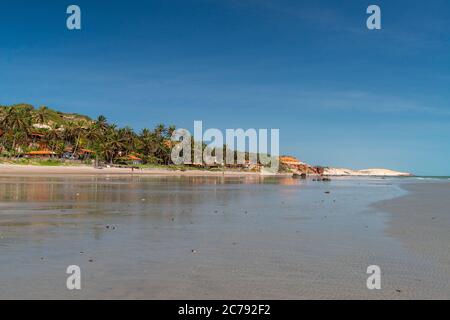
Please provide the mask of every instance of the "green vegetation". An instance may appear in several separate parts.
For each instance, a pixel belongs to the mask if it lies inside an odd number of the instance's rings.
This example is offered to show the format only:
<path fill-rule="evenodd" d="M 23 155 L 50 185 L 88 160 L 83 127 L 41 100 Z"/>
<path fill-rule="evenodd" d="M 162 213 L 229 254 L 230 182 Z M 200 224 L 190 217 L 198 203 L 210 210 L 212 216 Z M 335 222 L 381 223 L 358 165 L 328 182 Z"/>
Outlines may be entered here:
<path fill-rule="evenodd" d="M 0 156 L 17 161 L 20 157 L 30 151 L 45 150 L 61 155 L 68 152 L 79 160 L 83 149 L 91 150 L 96 160 L 111 164 L 115 163 L 129 156 L 136 156 L 140 158 L 143 164 L 153 164 L 166 165 L 170 164 L 170 146 L 168 142 L 175 128 L 174 126 L 167 127 L 161 124 L 152 129 L 144 129 L 138 133 L 134 132 L 130 127 L 118 128 L 115 124 L 110 124 L 103 115 L 94 120 L 82 115 L 62 113 L 43 106 L 37 109 L 27 103 L 9 106 L 0 106 Z M 62 163 L 58 160 L 42 161 L 32 160 L 40 165 L 57 165 Z M 19 159 L 26 163 L 27 159 Z"/>
<path fill-rule="evenodd" d="M 17 104 L 9 106 L 0 106 L 0 162 L 15 164 L 29 164 L 45 166 L 74 165 L 82 163 L 92 164 L 93 160 L 98 164 L 131 165 L 138 168 L 155 168 L 162 167 L 166 169 L 183 171 L 195 169 L 217 171 L 223 170 L 222 166 L 198 166 L 174 165 L 171 161 L 172 134 L 175 130 L 175 126 L 167 127 L 163 124 L 159 124 L 153 129 L 144 129 L 137 133 L 130 127 L 119 128 L 114 124 L 109 123 L 105 116 L 100 116 L 96 119 L 92 119 L 86 116 L 72 113 L 63 113 L 44 106 L 36 108 L 28 104 Z M 233 152 L 235 161 L 238 157 L 239 152 L 229 150 L 225 144 L 223 150 L 223 155 Z M 250 157 L 249 152 L 244 152 L 243 157 L 248 161 Z M 243 167 L 233 167 L 230 169 L 241 170 Z M 215 157 L 215 150 L 211 150 L 211 155 Z M 194 152 L 194 144 L 192 140 L 192 152 Z M 207 146 L 203 142 L 203 151 Z M 257 166 L 250 170 L 259 170 Z M 45 156 L 50 159 L 44 160 Z"/>
<path fill-rule="evenodd" d="M 38 159 L 18 158 L 0 158 L 0 163 L 6 164 L 23 165 L 45 166 L 75 166 L 80 164 L 78 163 L 71 162 L 67 162 L 57 159 Z"/>

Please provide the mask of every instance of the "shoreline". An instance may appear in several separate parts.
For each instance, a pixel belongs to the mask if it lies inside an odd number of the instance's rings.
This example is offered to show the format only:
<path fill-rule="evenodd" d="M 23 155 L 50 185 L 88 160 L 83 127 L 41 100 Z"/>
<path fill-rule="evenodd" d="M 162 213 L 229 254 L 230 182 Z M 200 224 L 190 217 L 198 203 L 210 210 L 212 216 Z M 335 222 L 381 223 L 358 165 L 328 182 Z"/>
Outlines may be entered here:
<path fill-rule="evenodd" d="M 92 166 L 84 165 L 50 166 L 42 166 L 29 164 L 25 165 L 0 163 L 0 175 L 30 175 L 45 174 L 49 175 L 53 174 L 62 175 L 114 175 L 159 176 L 209 176 L 216 177 L 223 176 L 246 177 L 250 176 L 255 177 L 293 177 L 295 173 L 291 172 L 279 173 L 240 171 L 231 170 L 217 171 L 212 171 L 196 169 L 183 171 L 166 168 L 139 168 L 139 169 L 111 167 L 101 168 L 96 168 Z M 322 177 L 335 178 L 400 178 L 415 177 L 412 175 L 408 176 L 391 174 L 346 174 L 338 173 L 334 174 L 326 173 Z M 308 177 L 317 177 L 317 174 L 309 174 Z"/>
<path fill-rule="evenodd" d="M 147 168 L 143 169 L 119 168 L 112 167 L 101 169 L 89 166 L 46 166 L 24 165 L 0 164 L 0 175 L 33 175 L 46 174 L 69 175 L 103 175 L 152 176 L 209 176 L 218 177 L 223 176 L 242 177 L 246 177 L 250 176 L 255 177 L 262 177 L 266 176 L 277 177 L 288 177 L 292 176 L 292 173 L 285 173 L 269 174 L 258 172 L 232 171 L 231 170 L 221 171 L 193 170 L 188 170 L 184 171 L 178 170 L 173 170 L 161 168 Z"/>

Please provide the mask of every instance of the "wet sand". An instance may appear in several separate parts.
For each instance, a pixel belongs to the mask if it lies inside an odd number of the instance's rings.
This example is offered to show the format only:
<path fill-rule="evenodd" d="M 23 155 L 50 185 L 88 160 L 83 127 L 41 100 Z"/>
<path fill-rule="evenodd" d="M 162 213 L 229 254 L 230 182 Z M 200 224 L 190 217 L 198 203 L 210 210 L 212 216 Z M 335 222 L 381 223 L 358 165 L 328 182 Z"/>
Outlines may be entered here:
<path fill-rule="evenodd" d="M 431 224 L 424 230 L 418 227 L 430 212 L 426 207 L 418 208 L 413 216 L 397 215 L 396 207 L 410 206 L 402 179 L 349 178 L 335 178 L 331 183 L 275 177 L 212 177 L 30 176 L 0 176 L 0 298 L 65 299 L 282 299 L 441 299 L 450 297 L 448 265 L 445 258 L 449 242 L 442 229 L 439 237 L 423 242 L 435 252 L 431 257 L 423 248 L 421 237 L 405 237 L 405 230 L 434 233 L 438 224 Z M 82 273 L 82 291 L 66 290 L 66 267 L 73 264 L 80 265 Z M 382 289 L 373 291 L 366 288 L 367 265 L 378 264 L 382 270 Z M 446 217 L 438 200 L 434 205 L 433 217 Z M 401 200 L 405 205 L 394 205 Z M 419 197 L 429 197 L 428 192 Z"/>
<path fill-rule="evenodd" d="M 429 262 L 433 267 L 428 271 L 437 273 L 430 276 L 442 280 L 442 288 L 447 288 L 446 291 L 440 298 L 450 299 L 450 183 L 447 181 L 437 181 L 433 183 L 426 182 L 407 184 L 401 186 L 408 191 L 407 195 L 398 198 L 380 202 L 373 206 L 379 210 L 392 213 L 386 231 L 387 234 L 400 241 L 407 251 Z"/>

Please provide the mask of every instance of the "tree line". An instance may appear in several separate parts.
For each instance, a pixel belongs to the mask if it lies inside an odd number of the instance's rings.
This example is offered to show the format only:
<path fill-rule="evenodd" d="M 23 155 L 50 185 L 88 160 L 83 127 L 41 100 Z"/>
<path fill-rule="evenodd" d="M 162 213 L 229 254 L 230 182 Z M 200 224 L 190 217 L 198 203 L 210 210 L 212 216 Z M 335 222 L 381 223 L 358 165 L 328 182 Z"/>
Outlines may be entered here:
<path fill-rule="evenodd" d="M 105 116 L 99 116 L 95 121 L 85 116 L 61 113 L 44 106 L 38 108 L 25 104 L 7 106 L 0 106 L 0 151 L 3 157 L 18 157 L 29 151 L 36 150 L 37 146 L 33 142 L 33 137 L 38 134 L 42 137 L 42 141 L 49 150 L 57 154 L 61 154 L 70 147 L 72 154 L 76 154 L 82 149 L 88 149 L 93 151 L 97 159 L 109 163 L 113 163 L 128 155 L 138 155 L 145 163 L 170 164 L 171 147 L 169 142 L 175 127 L 161 124 L 152 129 L 145 128 L 138 132 L 127 126 L 121 128 L 114 124 L 108 122 Z"/>

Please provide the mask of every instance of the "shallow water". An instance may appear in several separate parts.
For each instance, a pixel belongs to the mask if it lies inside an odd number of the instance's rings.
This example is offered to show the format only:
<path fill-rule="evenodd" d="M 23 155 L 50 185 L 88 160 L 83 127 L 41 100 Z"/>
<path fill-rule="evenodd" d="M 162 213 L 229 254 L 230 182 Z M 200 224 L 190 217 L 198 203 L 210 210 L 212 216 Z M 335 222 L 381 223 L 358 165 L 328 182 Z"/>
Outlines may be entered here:
<path fill-rule="evenodd" d="M 13 177 L 0 176 L 0 298 L 72 299 L 83 298 L 195 299 L 200 298 L 289 299 L 322 298 L 444 298 L 449 296 L 449 286 L 442 279 L 447 275 L 428 259 L 405 248 L 404 243 L 387 231 L 391 215 L 370 207 L 371 203 L 405 195 L 400 186 L 405 179 L 335 179 L 331 182 L 319 182 L 280 178 L 173 177 L 53 176 Z M 82 273 L 82 291 L 69 291 L 66 287 L 66 268 L 70 265 L 79 265 Z M 367 267 L 374 264 L 382 268 L 382 291 L 366 289 Z"/>

